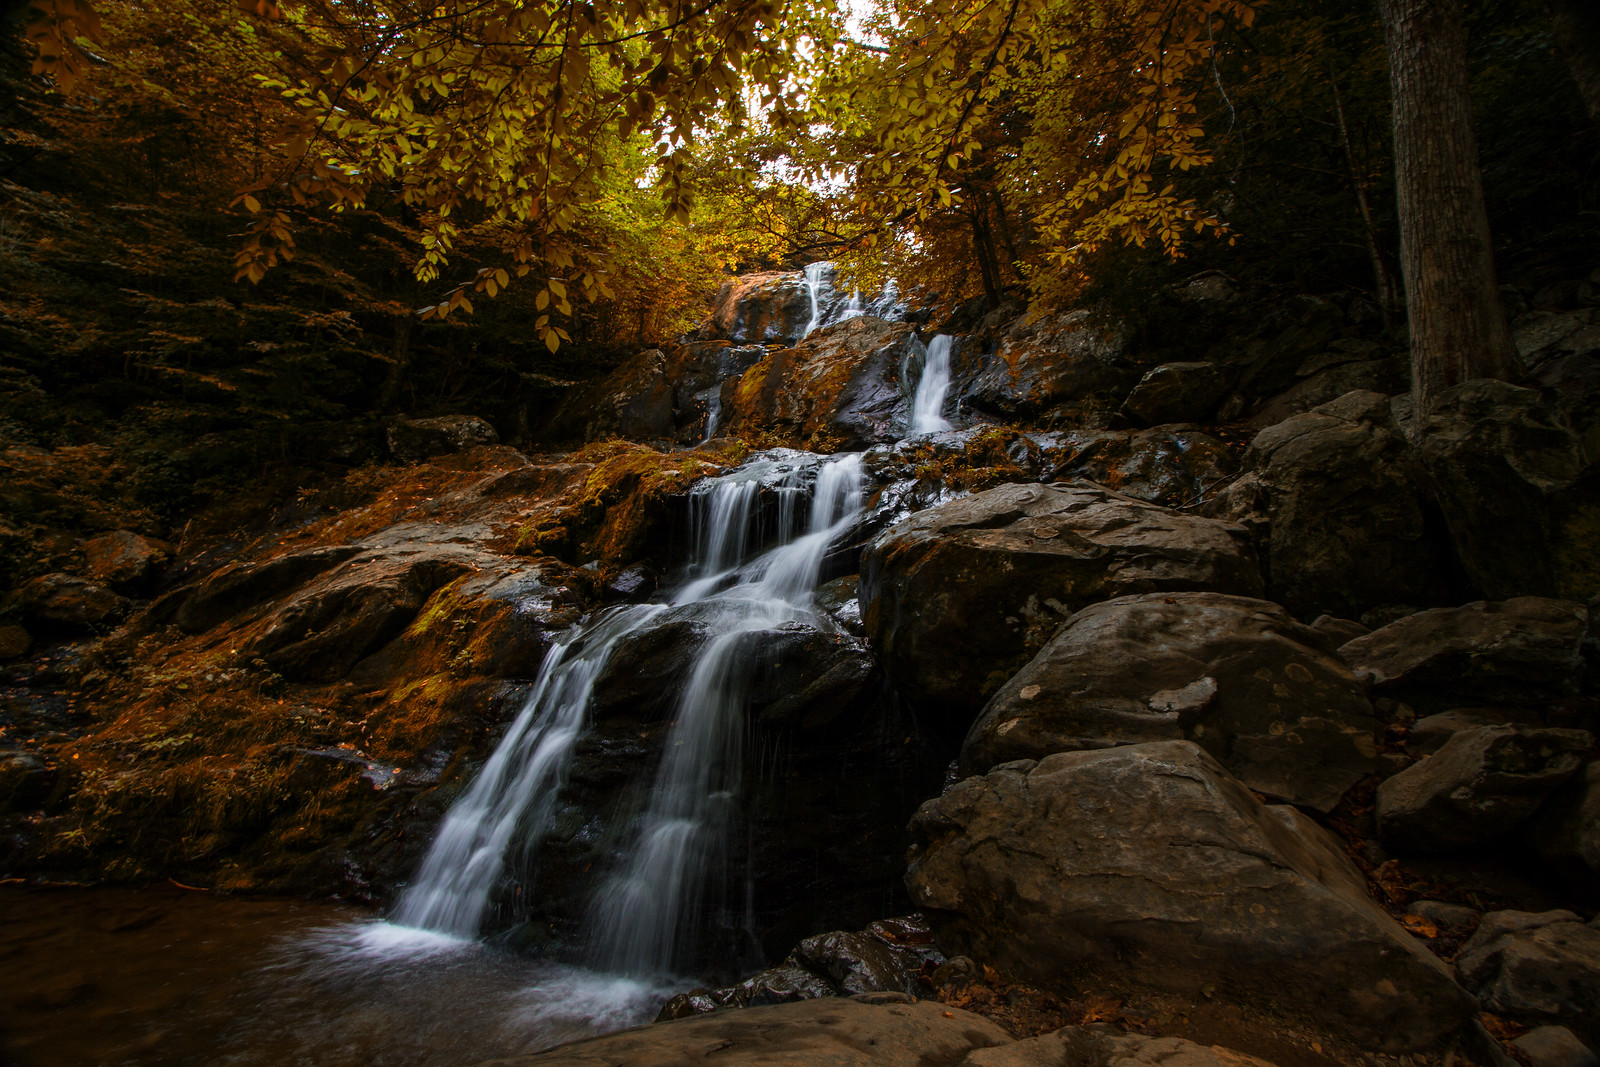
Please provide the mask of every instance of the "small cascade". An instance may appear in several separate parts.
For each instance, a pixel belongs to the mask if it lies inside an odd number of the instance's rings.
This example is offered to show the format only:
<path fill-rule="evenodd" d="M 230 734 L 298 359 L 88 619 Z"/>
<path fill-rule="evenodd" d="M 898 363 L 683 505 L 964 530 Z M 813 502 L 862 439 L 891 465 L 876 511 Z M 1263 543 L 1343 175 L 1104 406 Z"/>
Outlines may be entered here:
<path fill-rule="evenodd" d="M 394 923 L 469 939 L 479 934 L 511 856 L 519 855 L 519 866 L 533 869 L 584 729 L 593 688 L 617 648 L 671 608 L 704 603 L 714 632 L 691 663 L 645 812 L 632 827 L 616 869 L 596 899 L 590 920 L 597 964 L 609 970 L 638 975 L 663 975 L 691 949 L 705 887 L 718 870 L 740 810 L 745 693 L 753 669 L 753 634 L 805 616 L 829 548 L 860 518 L 863 478 L 860 456 L 844 455 L 817 464 L 807 453 L 790 453 L 702 483 L 691 496 L 691 531 L 695 549 L 687 577 L 666 603 L 618 606 L 571 630 L 547 655 L 534 691 L 481 772 L 450 810 L 414 882 L 397 903 Z M 764 489 L 777 507 L 759 507 Z M 805 485 L 814 469 L 814 489 Z"/>
<path fill-rule="evenodd" d="M 942 334 L 935 336 L 928 346 L 921 373 L 914 393 L 909 433 L 913 435 L 949 431 L 953 425 L 941 415 L 951 383 L 951 354 L 954 337 Z"/>
<path fill-rule="evenodd" d="M 832 264 L 824 261 L 808 264 L 803 270 L 811 306 L 811 316 L 801 337 L 806 337 L 823 323 L 824 312 L 821 297 L 828 287 L 825 275 Z"/>

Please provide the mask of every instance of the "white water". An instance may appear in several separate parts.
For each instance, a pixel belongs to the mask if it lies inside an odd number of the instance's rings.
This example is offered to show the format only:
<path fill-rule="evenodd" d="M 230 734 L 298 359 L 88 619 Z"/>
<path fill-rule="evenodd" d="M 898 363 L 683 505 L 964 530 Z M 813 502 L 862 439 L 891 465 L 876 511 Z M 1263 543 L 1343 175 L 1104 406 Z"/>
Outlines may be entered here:
<path fill-rule="evenodd" d="M 952 429 L 952 424 L 941 416 L 951 382 L 951 353 L 953 338 L 949 335 L 940 334 L 930 342 L 913 398 L 910 431 L 912 435 L 946 431 Z"/>
<path fill-rule="evenodd" d="M 595 962 L 608 971 L 641 976 L 665 975 L 691 951 L 706 883 L 715 873 L 740 802 L 745 695 L 753 664 L 749 635 L 804 616 L 830 545 L 854 525 L 861 509 L 861 457 L 849 455 L 828 460 L 818 469 L 807 523 L 800 530 L 796 511 L 804 496 L 801 463 L 758 463 L 697 487 L 692 503 L 695 560 L 688 579 L 665 604 L 620 606 L 573 630 L 548 653 L 533 693 L 478 776 L 449 812 L 414 882 L 399 900 L 393 923 L 429 932 L 420 939 L 476 937 L 513 849 L 531 867 L 566 778 L 576 744 L 582 735 L 594 685 L 617 646 L 672 607 L 704 603 L 713 632 L 688 671 L 646 811 L 637 822 L 621 860 L 597 898 L 591 917 Z M 777 546 L 751 559 L 757 502 L 763 486 L 777 494 Z"/>
<path fill-rule="evenodd" d="M 807 336 L 822 324 L 823 312 L 821 297 L 828 287 L 825 276 L 830 264 L 826 262 L 816 262 L 807 265 L 803 270 L 811 305 L 811 317 L 801 337 Z"/>

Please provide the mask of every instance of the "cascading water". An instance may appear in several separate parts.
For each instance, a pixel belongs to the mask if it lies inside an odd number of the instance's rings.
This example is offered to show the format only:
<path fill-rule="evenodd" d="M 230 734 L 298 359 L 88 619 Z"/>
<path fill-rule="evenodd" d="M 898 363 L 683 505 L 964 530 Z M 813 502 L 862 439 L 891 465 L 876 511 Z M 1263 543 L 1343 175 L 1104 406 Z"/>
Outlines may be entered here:
<path fill-rule="evenodd" d="M 450 811 L 415 880 L 399 901 L 394 922 L 466 938 L 478 934 L 513 847 L 522 847 L 529 866 L 549 825 L 581 734 L 594 686 L 617 647 L 665 611 L 691 604 L 703 605 L 711 632 L 689 669 L 646 809 L 636 824 L 616 869 L 598 896 L 591 917 L 595 962 L 610 970 L 642 975 L 665 973 L 691 949 L 703 891 L 725 850 L 740 798 L 745 693 L 753 665 L 751 643 L 756 633 L 805 616 L 829 547 L 859 520 L 862 490 L 861 457 L 845 454 L 818 467 L 808 520 L 801 529 L 796 511 L 805 494 L 798 465 L 779 475 L 749 468 L 701 484 L 690 501 L 696 554 L 687 580 L 666 603 L 617 607 L 571 632 L 548 653 L 533 693 L 481 773 Z M 751 558 L 762 486 L 777 495 L 777 545 Z"/>
<path fill-rule="evenodd" d="M 830 265 L 826 262 L 815 262 L 807 265 L 803 270 L 811 305 L 811 316 L 801 337 L 807 336 L 821 325 L 823 320 L 822 293 L 827 287 L 825 275 Z"/>
<path fill-rule="evenodd" d="M 953 336 L 941 334 L 936 336 L 929 344 L 913 399 L 910 427 L 911 435 L 946 431 L 952 429 L 952 424 L 941 415 L 951 383 L 951 356 Z"/>

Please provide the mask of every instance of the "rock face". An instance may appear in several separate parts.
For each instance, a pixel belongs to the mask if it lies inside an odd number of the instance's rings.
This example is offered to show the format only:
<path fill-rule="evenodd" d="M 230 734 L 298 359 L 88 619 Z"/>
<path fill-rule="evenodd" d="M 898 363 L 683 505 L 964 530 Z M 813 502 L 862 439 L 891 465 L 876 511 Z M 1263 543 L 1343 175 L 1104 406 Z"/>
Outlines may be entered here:
<path fill-rule="evenodd" d="M 391 454 L 400 461 L 419 461 L 434 456 L 452 453 L 477 445 L 492 444 L 499 440 L 498 434 L 488 422 L 475 416 L 451 415 L 433 418 L 396 420 L 387 430 L 386 438 Z"/>
<path fill-rule="evenodd" d="M 689 342 L 666 351 L 649 349 L 630 359 L 604 378 L 573 389 L 563 400 L 542 431 L 542 437 L 554 441 L 579 440 L 590 441 L 614 435 L 637 439 L 701 440 L 719 427 L 721 383 L 737 377 L 764 357 L 768 350 L 762 345 L 737 345 L 724 340 Z"/>
<path fill-rule="evenodd" d="M 1575 914 L 1563 910 L 1538 913 L 1505 911 L 1488 914 L 1457 956 L 1457 967 L 1463 983 L 1488 1010 L 1532 1024 L 1549 1023 L 1567 1026 L 1583 1041 L 1592 1044 L 1600 1040 L 1600 929 L 1583 923 Z"/>
<path fill-rule="evenodd" d="M 1539 391 L 1492 380 L 1470 381 L 1441 394 L 1420 430 L 1420 448 L 1463 569 L 1476 590 L 1492 600 L 1531 595 L 1586 599 L 1600 590 L 1595 533 L 1600 513 L 1584 439 L 1558 407 L 1547 403 Z"/>
<path fill-rule="evenodd" d="M 1253 440 L 1247 461 L 1258 473 L 1271 523 L 1265 563 L 1269 595 L 1303 618 L 1327 612 L 1353 618 L 1379 605 L 1436 603 L 1441 591 L 1437 563 L 1425 533 L 1421 471 L 1391 416 L 1389 398 L 1379 393 L 1352 393 L 1265 429 Z"/>
<path fill-rule="evenodd" d="M 1119 327 L 1095 322 L 1088 311 L 1080 310 L 1034 320 L 1018 319 L 998 341 L 996 353 L 965 389 L 962 400 L 974 409 L 996 415 L 1037 419 L 1049 415 L 1070 417 L 1080 425 L 1103 425 L 1139 378 L 1139 371 L 1122 359 L 1126 344 Z"/>
<path fill-rule="evenodd" d="M 129 601 L 102 585 L 80 577 L 61 573 L 54 573 L 35 578 L 15 592 L 11 598 L 37 625 L 37 629 L 85 630 L 108 624 L 127 610 Z"/>
<path fill-rule="evenodd" d="M 1204 499 L 1210 490 L 1226 482 L 1238 469 L 1238 462 L 1224 443 L 1201 431 L 1167 427 L 1133 432 L 1105 430 L 1039 434 L 1039 445 L 1050 462 L 1046 480 L 1063 481 L 1083 478 L 1147 502 L 1173 507 L 1192 505 Z"/>
<path fill-rule="evenodd" d="M 771 342 L 792 343 L 799 341 L 811 314 L 811 303 L 803 272 L 772 272 L 744 275 L 723 284 L 716 294 L 708 321 L 702 328 L 703 336 L 747 343 Z"/>
<path fill-rule="evenodd" d="M 1583 766 L 1580 754 L 1592 746 L 1594 738 L 1585 731 L 1506 726 L 1475 727 L 1456 732 L 1435 754 L 1383 782 L 1377 793 L 1376 807 L 1379 835 L 1385 846 L 1401 853 L 1447 852 L 1500 838 L 1533 815 L 1545 798 Z"/>
<path fill-rule="evenodd" d="M 1266 1061 L 1217 1046 L 1206 1047 L 1180 1038 L 1148 1036 L 1118 1032 L 1108 1027 L 1075 1027 L 1065 1028 L 1033 1038 L 970 1053 L 959 1067 L 1155 1067 L 1274 1067 Z"/>
<path fill-rule="evenodd" d="M 868 994 L 858 998 L 837 998 L 746 1009 L 660 1023 L 569 1045 L 534 1055 L 486 1062 L 480 1067 L 674 1067 L 711 1061 L 735 1067 L 782 1064 L 811 1067 L 927 1067 L 931 1064 L 960 1064 L 968 1051 L 1010 1043 L 1010 1035 L 993 1023 L 975 1014 L 930 1002 Z"/>
<path fill-rule="evenodd" d="M 1176 741 L 1053 755 L 1037 763 L 1022 760 L 960 783 L 916 812 L 907 885 L 939 934 L 941 950 L 967 955 L 1044 985 L 1089 984 L 1104 978 L 1188 994 L 1210 985 L 1221 997 L 1309 1012 L 1374 1047 L 1395 1051 L 1425 1047 L 1462 1024 L 1473 1007 L 1445 968 L 1368 898 L 1363 880 L 1328 837 L 1291 809 L 1267 809 L 1197 745 Z"/>
<path fill-rule="evenodd" d="M 877 536 L 862 553 L 861 598 L 864 623 L 891 677 L 913 700 L 965 728 L 983 699 L 1026 663 L 1068 614 L 1097 601 L 1143 592 L 1207 590 L 1250 596 L 1261 594 L 1260 576 L 1242 528 L 1150 505 L 1086 482 L 1061 485 L 1010 484 L 927 509 Z"/>
<path fill-rule="evenodd" d="M 1212 414 L 1230 386 L 1229 377 L 1225 369 L 1212 362 L 1176 362 L 1161 365 L 1147 372 L 1124 401 L 1121 412 L 1138 425 L 1146 427 L 1169 423 L 1202 422 Z"/>
<path fill-rule="evenodd" d="M 87 540 L 82 546 L 89 576 L 98 582 L 129 591 L 136 591 L 147 582 L 170 556 L 170 546 L 146 538 L 127 530 L 121 530 Z"/>
<path fill-rule="evenodd" d="M 1046 757 L 1050 753 L 1185 738 L 1199 743 L 1251 789 L 1328 812 L 1351 786 L 1373 772 L 1373 712 L 1360 683 L 1317 632 L 1293 620 L 1282 608 L 1264 601 L 1212 593 L 1160 593 L 1120 598 L 1090 606 L 1072 616 L 1036 656 L 995 694 L 969 732 L 962 753 L 962 771 L 972 775 L 1009 760 Z"/>
<path fill-rule="evenodd" d="M 1583 645 L 1590 620 L 1583 604 L 1533 597 L 1523 597 L 1501 602 L 1475 602 L 1456 608 L 1433 609 L 1410 615 L 1343 645 L 1339 652 L 1354 669 L 1373 672 L 1376 692 L 1431 710 L 1485 702 L 1513 706 L 1546 704 L 1577 693 L 1584 674 Z"/>
<path fill-rule="evenodd" d="M 818 330 L 793 348 L 772 351 L 738 378 L 724 384 L 720 399 L 726 433 L 778 433 L 798 444 L 830 443 L 843 450 L 857 450 L 902 437 L 907 425 L 909 405 L 901 383 L 901 366 L 921 349 L 910 326 L 861 315 Z"/>

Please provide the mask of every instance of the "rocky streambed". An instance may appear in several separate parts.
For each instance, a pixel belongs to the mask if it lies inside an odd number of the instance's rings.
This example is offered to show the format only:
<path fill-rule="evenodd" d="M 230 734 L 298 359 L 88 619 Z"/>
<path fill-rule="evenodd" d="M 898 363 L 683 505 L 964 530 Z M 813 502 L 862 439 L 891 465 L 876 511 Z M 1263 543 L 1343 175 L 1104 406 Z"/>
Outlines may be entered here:
<path fill-rule="evenodd" d="M 638 359 L 568 397 L 536 448 L 500 445 L 491 426 L 467 417 L 397 423 L 388 442 L 397 461 L 291 503 L 227 538 L 176 549 L 127 535 L 13 591 L 15 613 L 44 649 L 8 665 L 4 775 L 7 869 L 33 879 L 171 879 L 217 891 L 296 892 L 391 903 L 559 662 L 621 618 L 627 631 L 584 678 L 580 723 L 538 814 L 514 814 L 475 930 L 510 951 L 580 965 L 596 939 L 595 901 L 654 832 L 718 833 L 644 978 L 679 975 L 658 1025 L 535 1056 L 528 1063 L 687 1063 L 716 1049 L 733 1062 L 1022 1064 L 1468 1062 L 1576 1063 L 1600 1037 L 1600 774 L 1595 739 L 1593 353 L 1545 312 L 1524 335 L 1526 383 L 1467 382 L 1415 418 L 1391 353 L 1357 309 L 1307 298 L 1258 315 L 1238 291 L 1206 278 L 1170 294 L 1197 326 L 1187 348 L 1090 313 L 981 323 L 949 344 L 948 430 L 907 436 L 929 335 L 823 299 L 794 275 L 732 285 L 698 336 Z M 673 808 L 665 778 L 695 710 L 680 699 L 711 661 L 729 664 L 732 714 L 697 802 Z M 847 454 L 854 496 L 805 523 Z M 822 536 L 793 589 L 768 580 L 810 535 Z"/>

